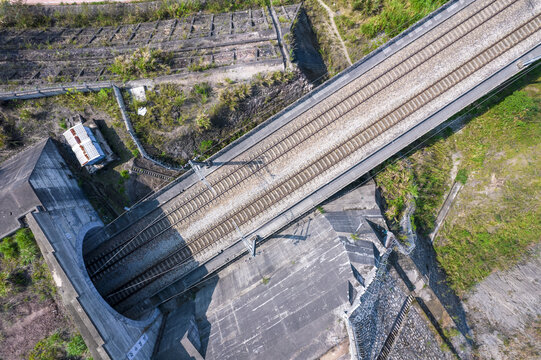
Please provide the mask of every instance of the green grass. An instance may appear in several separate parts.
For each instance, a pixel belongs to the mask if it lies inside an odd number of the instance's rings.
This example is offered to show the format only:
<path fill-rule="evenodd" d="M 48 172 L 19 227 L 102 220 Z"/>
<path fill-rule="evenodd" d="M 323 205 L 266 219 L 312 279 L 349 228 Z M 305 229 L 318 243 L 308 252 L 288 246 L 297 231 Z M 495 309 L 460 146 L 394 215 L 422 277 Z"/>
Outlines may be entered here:
<path fill-rule="evenodd" d="M 463 184 L 463 185 L 467 183 L 466 182 L 468 177 L 468 173 L 466 169 L 460 169 L 457 173 L 455 180 L 457 182 L 459 182 Z"/>
<path fill-rule="evenodd" d="M 377 14 L 377 7 L 370 6 L 368 13 L 375 14 L 368 18 L 366 22 L 361 25 L 360 32 L 369 38 L 373 38 L 379 34 L 384 32 L 387 37 L 391 38 L 399 34 L 407 28 L 444 4 L 448 0 L 384 0 L 378 4 L 382 10 Z"/>
<path fill-rule="evenodd" d="M 120 173 L 121 178 L 126 180 L 130 178 L 130 175 L 128 170 L 122 170 Z"/>
<path fill-rule="evenodd" d="M 67 7 L 62 11 L 58 11 L 52 16 L 48 16 L 41 10 L 41 5 L 28 6 L 18 0 L 11 3 L 7 0 L 1 0 L 0 5 L 0 28 L 6 28 L 10 27 L 19 28 L 76 27 L 74 28 L 89 27 L 115 26 L 121 24 L 135 24 L 143 22 L 153 21 L 177 18 L 181 19 L 201 11 L 210 13 L 229 12 L 265 6 L 270 2 L 266 0 L 209 0 L 205 1 L 193 0 L 180 1 L 172 0 L 160 0 L 156 9 L 148 11 L 125 6 L 118 6 L 113 10 L 109 8 L 95 9 L 93 5 L 83 4 L 81 11 L 77 12 Z M 296 3 L 298 0 L 273 0 L 274 6 Z"/>
<path fill-rule="evenodd" d="M 166 74 L 170 72 L 169 64 L 173 54 L 162 51 L 159 49 L 151 49 L 147 47 L 145 48 L 139 48 L 132 53 L 117 56 L 109 67 L 109 70 L 113 73 L 121 77 L 124 81 L 151 76 L 155 76 L 159 74 Z"/>
<path fill-rule="evenodd" d="M 77 359 L 82 359 L 87 353 L 87 347 L 81 335 L 80 334 L 76 334 L 71 337 L 64 331 L 57 331 L 39 341 L 31 351 L 28 357 L 29 360 L 44 360 Z"/>
<path fill-rule="evenodd" d="M 531 244 L 538 242 L 541 231 L 541 209 L 539 205 L 541 197 L 541 184 L 539 173 L 541 166 L 541 121 L 541 86 L 538 78 L 533 84 L 510 95 L 471 121 L 462 131 L 451 138 L 457 151 L 462 155 L 461 166 L 468 175 L 467 182 L 459 196 L 436 241 L 438 260 L 447 273 L 454 289 L 460 292 L 465 291 L 497 269 L 505 269 L 519 261 Z M 457 180 L 461 182 L 460 171 Z"/>
<path fill-rule="evenodd" d="M 260 94 L 270 87 L 287 84 L 295 80 L 295 72 L 278 72 L 254 75 L 252 81 L 237 83 L 231 80 L 212 84 L 205 82 L 197 83 L 190 87 L 173 84 L 161 84 L 146 92 L 146 101 L 142 102 L 134 101 L 127 101 L 129 115 L 137 135 L 151 155 L 156 157 L 168 163 L 182 165 L 194 156 L 206 158 L 236 139 L 264 119 L 259 116 L 259 109 L 254 111 L 253 107 L 244 107 L 254 95 Z M 177 156 L 170 151 L 169 144 L 179 137 L 185 137 L 197 145 L 181 156 Z M 147 113 L 143 116 L 137 115 L 137 108 L 143 106 L 147 107 Z M 265 103 L 272 101 L 272 99 L 265 99 Z"/>
<path fill-rule="evenodd" d="M 79 357 L 83 355 L 87 350 L 87 347 L 81 335 L 80 334 L 76 334 L 76 335 L 72 337 L 70 341 L 65 345 L 67 355 L 73 357 Z"/>
<path fill-rule="evenodd" d="M 55 97 L 55 101 L 57 101 L 61 104 L 80 113 L 84 113 L 86 108 L 90 107 L 104 111 L 114 119 L 117 121 L 121 121 L 121 116 L 119 108 L 111 88 L 104 88 L 97 92 L 80 92 L 74 89 L 71 89 L 65 94 Z"/>
<path fill-rule="evenodd" d="M 365 55 L 400 33 L 448 1 L 449 0 L 340 0 L 326 2 L 341 14 L 334 17 L 340 34 L 345 42 L 352 60 L 357 61 Z"/>
<path fill-rule="evenodd" d="M 538 242 L 541 231 L 541 181 L 539 175 L 541 164 L 541 84 L 539 76 L 541 69 L 516 82 L 512 87 L 489 102 L 468 109 L 474 117 L 466 123 L 460 132 L 446 131 L 442 134 L 428 140 L 427 145 L 405 158 L 393 158 L 377 170 L 375 179 L 386 202 L 385 216 L 395 225 L 403 214 L 408 199 L 415 201 L 416 209 L 413 219 L 418 232 L 427 234 L 433 229 L 434 221 L 453 180 L 464 184 L 435 241 L 435 248 L 440 265 L 445 271 L 452 288 L 462 294 L 497 269 L 505 269 L 517 263 L 534 243 Z M 451 154 L 456 157 L 458 171 L 455 179 L 450 179 L 452 163 Z"/>
<path fill-rule="evenodd" d="M 450 147 L 440 136 L 428 142 L 428 146 L 416 151 L 405 159 L 398 157 L 392 158 L 376 170 L 376 182 L 381 191 L 386 203 L 385 215 L 394 226 L 393 230 L 397 230 L 398 223 L 402 217 L 409 201 L 413 201 L 415 205 L 414 225 L 419 233 L 429 233 L 433 230 L 435 218 L 444 200 L 444 196 L 450 185 L 449 173 L 451 168 Z"/>
<path fill-rule="evenodd" d="M 52 298 L 56 292 L 56 288 L 52 282 L 51 276 L 43 260 L 40 255 L 40 251 L 30 230 L 24 228 L 19 230 L 12 236 L 4 238 L 0 240 L 0 282 L 0 299 L 4 299 L 15 293 L 23 290 L 29 285 L 33 293 L 37 295 L 41 299 Z"/>

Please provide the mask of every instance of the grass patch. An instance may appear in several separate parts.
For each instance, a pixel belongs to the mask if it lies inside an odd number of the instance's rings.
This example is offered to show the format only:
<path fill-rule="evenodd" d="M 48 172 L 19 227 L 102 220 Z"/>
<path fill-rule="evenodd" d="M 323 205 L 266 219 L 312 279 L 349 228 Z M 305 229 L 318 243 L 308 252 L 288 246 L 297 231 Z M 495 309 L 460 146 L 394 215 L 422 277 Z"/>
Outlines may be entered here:
<path fill-rule="evenodd" d="M 29 360 L 44 360 L 67 359 L 65 358 L 74 359 L 82 359 L 87 353 L 87 347 L 80 334 L 76 334 L 71 337 L 64 331 L 57 331 L 52 334 L 44 338 L 37 343 L 36 344 L 30 353 L 28 357 Z M 87 357 L 85 358 L 89 359 L 91 358 Z"/>
<path fill-rule="evenodd" d="M 146 48 L 139 48 L 132 53 L 117 56 L 109 67 L 109 70 L 113 73 L 120 76 L 125 81 L 145 77 L 154 76 L 160 74 L 165 74 L 170 73 L 170 69 L 169 65 L 173 54 L 157 49 Z"/>
<path fill-rule="evenodd" d="M 342 52 L 340 42 L 332 28 L 328 15 L 324 8 L 319 4 L 317 0 L 306 0 L 303 5 L 310 20 L 313 29 L 316 36 L 319 47 L 319 52 L 322 57 L 330 77 L 335 75 L 349 66 L 349 65 Z"/>
<path fill-rule="evenodd" d="M 467 179 L 468 177 L 468 173 L 466 169 L 460 169 L 457 173 L 455 180 L 456 181 L 462 183 L 463 185 L 466 184 Z"/>
<path fill-rule="evenodd" d="M 4 238 L 0 240 L 0 302 L 3 299 L 8 299 L 13 295 L 24 290 L 30 286 L 33 293 L 43 300 L 54 297 L 56 289 L 52 281 L 51 276 L 41 256 L 33 235 L 29 229 L 20 229 L 12 236 Z"/>
<path fill-rule="evenodd" d="M 267 285 L 270 281 L 270 277 L 263 277 L 262 280 L 262 284 Z"/>
<path fill-rule="evenodd" d="M 441 6 L 449 0 L 340 0 L 332 2 L 328 1 L 329 5 L 340 14 L 334 18 L 340 34 L 345 42 L 353 61 L 357 61 L 365 55 L 380 46 L 391 38 L 399 34 L 410 26 Z"/>
<path fill-rule="evenodd" d="M 437 212 L 443 203 L 445 195 L 450 186 L 449 174 L 451 169 L 450 145 L 441 137 L 437 137 L 430 140 L 427 146 L 416 151 L 406 159 L 393 157 L 376 170 L 375 180 L 385 200 L 386 206 L 385 215 L 396 231 L 399 222 L 406 210 L 408 199 L 415 202 L 414 225 L 419 232 L 426 234 L 432 232 Z"/>
<path fill-rule="evenodd" d="M 533 84 L 513 93 L 471 121 L 463 130 L 452 137 L 455 148 L 462 154 L 461 165 L 468 181 L 457 198 L 457 202 L 443 226 L 436 243 L 438 260 L 447 273 L 454 289 L 460 292 L 465 291 L 497 269 L 504 269 L 516 263 L 527 250 L 528 246 L 538 241 L 541 230 L 541 207 L 537 206 L 541 198 L 541 184 L 539 177 L 541 146 L 539 142 L 541 135 L 541 86 L 538 78 Z M 463 175 L 459 172 L 457 180 Z"/>
<path fill-rule="evenodd" d="M 253 112 L 263 110 L 272 99 L 264 99 L 264 105 L 254 110 L 253 106 L 246 105 L 253 97 L 272 90 L 274 86 L 286 85 L 297 78 L 294 72 L 274 72 L 254 76 L 251 82 L 242 82 L 236 83 L 231 80 L 220 83 L 197 83 L 190 87 L 173 84 L 161 84 L 146 92 L 146 102 L 126 101 L 134 128 L 149 154 L 168 163 L 182 165 L 195 156 L 206 158 L 236 139 L 266 118 L 266 116 L 253 116 Z M 184 138 L 183 144 L 172 146 L 177 149 L 183 148 L 172 153 L 170 144 L 180 138 Z M 137 109 L 143 106 L 147 107 L 147 113 L 143 116 L 137 115 Z"/>
<path fill-rule="evenodd" d="M 452 180 L 465 184 L 456 200 L 435 241 L 435 248 L 440 265 L 445 270 L 452 288 L 459 293 L 463 293 L 497 269 L 505 269 L 517 263 L 528 250 L 529 246 L 539 241 L 541 210 L 541 183 L 539 177 L 541 146 L 539 140 L 541 136 L 541 70 L 537 70 L 527 77 L 516 81 L 510 90 L 497 96 L 497 100 L 469 110 L 476 116 L 467 123 L 460 132 L 454 133 L 446 131 L 444 135 L 429 139 L 426 146 L 405 158 L 394 158 L 376 170 L 375 178 L 386 204 L 385 216 L 396 224 L 403 214 L 407 199 L 415 201 L 416 209 L 413 219 L 419 233 L 429 233 Z M 458 157 L 459 169 L 455 179 L 450 179 L 451 153 Z"/>
<path fill-rule="evenodd" d="M 157 2 L 157 7 L 148 9 L 118 4 L 114 6 L 98 8 L 89 4 L 82 4 L 79 11 L 74 8 L 66 7 L 49 17 L 42 9 L 42 5 L 25 5 L 23 1 L 15 1 L 1 0 L 0 5 L 0 28 L 36 28 L 59 27 L 73 27 L 77 28 L 95 26 L 93 27 L 114 26 L 121 24 L 135 24 L 143 22 L 171 19 L 181 19 L 199 12 L 217 13 L 235 11 L 266 6 L 270 2 L 266 0 L 209 0 L 205 1 L 191 0 L 184 1 L 170 0 L 162 0 Z M 293 4 L 299 0 L 273 0 L 273 6 Z"/>
<path fill-rule="evenodd" d="M 114 119 L 120 122 L 121 116 L 120 111 L 112 90 L 109 88 L 104 88 L 97 92 L 80 92 L 74 89 L 69 89 L 67 93 L 56 97 L 53 99 L 61 104 L 80 113 L 84 113 L 86 108 L 89 107 L 104 111 Z M 122 125 L 121 121 L 118 125 Z"/>

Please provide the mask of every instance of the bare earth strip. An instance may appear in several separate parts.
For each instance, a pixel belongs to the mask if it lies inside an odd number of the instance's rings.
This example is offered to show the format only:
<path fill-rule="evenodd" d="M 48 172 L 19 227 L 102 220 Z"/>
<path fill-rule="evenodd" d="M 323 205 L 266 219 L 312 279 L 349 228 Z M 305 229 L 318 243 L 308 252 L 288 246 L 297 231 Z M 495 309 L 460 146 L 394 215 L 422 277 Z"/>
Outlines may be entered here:
<path fill-rule="evenodd" d="M 67 1 L 57 0 L 25 0 L 24 3 L 30 5 L 38 4 L 43 5 L 59 5 L 63 3 L 63 4 L 86 3 L 101 2 L 103 0 L 71 0 Z M 108 1 L 112 3 L 117 2 L 132 2 L 129 0 L 110 0 Z"/>

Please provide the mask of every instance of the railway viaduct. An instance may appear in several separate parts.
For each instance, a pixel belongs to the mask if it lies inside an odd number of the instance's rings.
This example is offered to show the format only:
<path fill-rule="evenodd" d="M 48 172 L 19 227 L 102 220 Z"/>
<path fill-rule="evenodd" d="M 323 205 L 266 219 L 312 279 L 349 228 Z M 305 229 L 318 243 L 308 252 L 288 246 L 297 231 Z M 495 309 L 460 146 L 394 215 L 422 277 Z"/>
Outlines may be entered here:
<path fill-rule="evenodd" d="M 331 82 L 307 96 L 211 159 L 213 166 L 208 167 L 196 165 L 197 169 L 173 184 L 167 189 L 89 239 L 89 249 L 85 258 L 89 274 L 98 289 L 112 306 L 130 316 L 137 316 L 152 309 L 162 290 L 174 283 L 179 290 L 183 287 L 182 278 L 198 267 L 205 266 L 207 272 L 222 262 L 235 258 L 243 247 L 264 239 L 333 193 L 433 127 L 484 94 L 508 76 L 499 73 L 511 64 L 515 73 L 519 68 L 515 61 L 524 55 L 539 52 L 541 16 L 540 1 L 508 0 L 454 1 L 390 44 L 338 76 Z"/>
<path fill-rule="evenodd" d="M 211 273 L 250 251 L 253 243 L 259 244 L 283 227 L 455 114 L 522 71 L 527 64 L 541 55 L 541 0 L 459 0 L 450 2 L 405 32 L 267 121 L 211 158 L 212 166 L 200 164 L 105 227 L 97 221 L 79 228 L 77 239 L 85 260 L 69 259 L 58 248 L 55 255 L 66 275 L 63 280 L 72 282 L 79 302 L 88 304 L 77 308 L 84 313 L 102 357 L 118 358 L 123 346 L 112 344 L 120 331 L 132 331 L 134 344 L 151 326 L 152 320 L 157 318 L 157 306 L 190 287 Z M 44 222 L 45 212 L 38 213 L 29 225 L 43 229 L 37 236 L 52 239 L 64 234 L 53 221 Z M 130 336 L 121 340 L 128 344 Z"/>

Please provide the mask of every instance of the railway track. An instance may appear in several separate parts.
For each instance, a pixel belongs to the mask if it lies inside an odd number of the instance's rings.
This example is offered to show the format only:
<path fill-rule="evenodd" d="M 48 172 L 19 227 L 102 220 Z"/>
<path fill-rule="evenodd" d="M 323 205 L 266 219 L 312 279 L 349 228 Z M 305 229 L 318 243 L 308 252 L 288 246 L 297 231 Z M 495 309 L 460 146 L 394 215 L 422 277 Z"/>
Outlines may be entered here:
<path fill-rule="evenodd" d="M 134 165 L 132 165 L 131 170 L 136 173 L 148 175 L 157 178 L 168 181 L 172 181 L 175 177 L 167 175 L 161 173 L 144 168 L 139 167 Z"/>
<path fill-rule="evenodd" d="M 324 129 L 334 121 L 337 113 L 344 114 L 352 110 L 351 105 L 344 105 L 346 101 L 353 96 L 358 96 L 355 100 L 361 103 L 377 93 L 393 82 L 409 73 L 457 39 L 482 24 L 499 10 L 503 10 L 505 4 L 502 2 L 500 7 L 493 3 L 492 8 L 488 5 L 462 22 L 460 26 L 437 48 L 427 46 L 412 58 L 403 61 L 395 68 L 396 72 L 392 74 L 384 74 L 369 84 L 363 84 L 353 87 L 344 99 L 340 99 L 331 104 L 322 112 L 300 114 L 298 117 L 305 116 L 291 132 L 285 132 L 273 142 L 253 153 L 246 163 L 252 163 L 264 156 L 268 165 L 277 160 L 292 149 Z M 173 210 L 152 221 L 144 228 L 131 233 L 127 233 L 128 240 L 119 244 L 109 251 L 109 255 L 101 254 L 93 259 L 87 264 L 91 274 L 97 275 L 96 271 L 102 272 L 105 268 L 104 264 L 108 264 L 112 253 L 118 259 L 124 255 L 130 253 L 175 225 L 204 209 L 214 198 L 205 186 L 200 186 L 195 193 L 181 202 L 177 202 Z M 250 166 L 244 165 L 237 168 L 227 169 L 219 179 L 208 178 L 211 186 L 218 190 L 218 197 L 238 186 L 245 180 L 254 175 L 258 171 Z M 194 208 L 190 206 L 191 201 L 195 203 Z M 474 18 L 477 14 L 481 18 Z M 508 5 L 512 1 L 507 1 Z"/>
<path fill-rule="evenodd" d="M 527 23 L 451 72 L 431 86 L 420 92 L 382 118 L 363 129 L 346 141 L 336 146 L 316 161 L 309 164 L 299 172 L 277 184 L 212 229 L 203 229 L 178 250 L 128 282 L 108 293 L 111 304 L 117 305 L 153 280 L 189 261 L 193 256 L 215 248 L 218 244 L 215 239 L 225 238 L 236 231 L 237 227 L 247 224 L 285 197 L 307 184 L 320 174 L 328 170 L 398 123 L 496 58 L 537 31 L 541 25 L 541 21 L 538 15 Z M 364 84 L 355 83 L 345 95 L 334 104 L 326 104 L 324 111 L 312 114 L 312 120 L 306 120 L 310 114 L 304 113 L 305 120 L 297 132 L 275 140 L 265 148 L 251 157 L 256 159 L 261 153 L 277 159 L 285 152 L 314 135 L 318 127 L 323 128 L 389 85 L 444 49 L 446 45 L 455 41 L 503 10 L 513 2 L 510 1 L 493 2 L 465 20 L 450 32 L 445 34 L 416 54 L 404 61 L 392 71 L 381 76 L 379 80 Z M 151 223 L 151 225 L 124 243 L 127 249 L 132 244 L 143 244 L 155 238 L 168 229 L 187 220 L 189 215 L 199 212 L 212 201 L 214 196 L 210 191 L 200 188 L 198 194 L 193 196 L 178 208 Z M 232 172 L 212 181 L 212 186 L 219 190 L 216 197 L 222 196 L 228 191 L 236 186 L 246 172 L 251 176 L 262 169 L 252 170 L 241 167 Z M 167 222 L 174 225 L 167 226 Z M 148 240 L 137 241 L 144 238 Z"/>
<path fill-rule="evenodd" d="M 272 143 L 252 154 L 246 163 L 250 163 L 264 155 L 268 158 L 267 165 L 272 161 L 276 160 L 293 148 L 317 133 L 333 122 L 338 112 L 344 113 L 352 109 L 337 108 L 354 94 L 361 96 L 366 95 L 364 101 L 393 82 L 410 72 L 429 58 L 437 50 L 432 47 L 432 53 L 426 54 L 419 52 L 416 57 L 403 62 L 394 69 L 402 69 L 391 74 L 384 74 L 370 84 L 368 90 L 366 84 L 356 88 L 343 99 L 329 105 L 324 113 L 300 114 L 305 116 L 304 121 L 299 123 L 295 129 L 288 133 L 284 133 Z M 159 218 L 172 225 L 166 228 L 163 224 L 154 225 L 164 231 L 182 220 L 193 214 L 203 210 L 204 206 L 209 204 L 213 197 L 205 186 L 200 186 L 197 192 L 176 205 L 172 211 Z M 218 196 L 222 195 L 240 184 L 247 178 L 256 172 L 247 165 L 238 168 L 226 170 L 219 180 L 208 179 L 212 186 L 220 190 Z M 453 33 L 462 35 L 473 29 L 475 25 L 479 26 L 503 7 L 496 7 L 491 8 L 487 6 L 478 12 L 483 17 L 472 24 L 468 24 L 475 14 L 462 23 L 463 28 L 458 28 Z M 446 46 L 459 38 L 450 35 L 441 46 L 440 51 Z M 137 237 L 148 239 L 144 234 L 137 233 Z M 364 90 L 371 92 L 370 96 L 361 92 Z M 423 50 L 430 51 L 428 44 Z M 193 200 L 195 206 L 189 206 Z M 223 188 L 225 182 L 227 188 Z M 146 229 L 151 232 L 150 228 Z"/>

